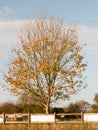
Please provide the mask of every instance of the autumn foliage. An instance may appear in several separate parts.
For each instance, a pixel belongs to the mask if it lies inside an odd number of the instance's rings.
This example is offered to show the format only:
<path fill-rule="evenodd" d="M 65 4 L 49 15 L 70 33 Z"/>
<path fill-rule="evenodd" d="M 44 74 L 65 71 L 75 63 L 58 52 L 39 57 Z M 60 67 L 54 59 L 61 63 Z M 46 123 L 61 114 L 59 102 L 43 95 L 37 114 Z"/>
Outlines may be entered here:
<path fill-rule="evenodd" d="M 20 42 L 20 46 L 18 48 L 14 49 L 13 50 L 14 57 L 10 64 L 8 71 L 8 73 L 4 75 L 4 80 L 10 85 L 7 85 L 10 92 L 16 95 L 24 94 L 24 93 L 28 94 L 28 98 L 29 98 L 36 104 L 42 106 L 45 110 L 47 114 L 49 111 L 50 104 L 59 100 L 68 98 L 73 94 L 79 90 L 84 87 L 83 80 L 84 80 L 83 73 L 85 70 L 86 63 L 83 63 L 84 59 L 82 55 L 81 56 L 81 51 L 83 47 L 79 42 L 78 39 L 77 31 L 76 27 L 70 26 L 65 25 L 62 21 L 57 21 L 52 18 L 48 19 L 46 19 L 42 17 L 38 17 L 38 18 L 29 21 L 24 25 L 19 38 Z"/>

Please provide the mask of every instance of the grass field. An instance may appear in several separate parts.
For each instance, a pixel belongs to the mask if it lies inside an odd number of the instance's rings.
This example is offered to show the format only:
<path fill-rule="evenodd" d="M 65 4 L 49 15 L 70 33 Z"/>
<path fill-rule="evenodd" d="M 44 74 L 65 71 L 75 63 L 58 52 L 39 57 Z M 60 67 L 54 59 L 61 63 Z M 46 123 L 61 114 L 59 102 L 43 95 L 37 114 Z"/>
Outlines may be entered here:
<path fill-rule="evenodd" d="M 31 124 L 29 127 L 28 124 L 10 124 L 0 125 L 0 130 L 98 130 L 98 124 L 96 123 L 97 124 L 91 123 L 89 124 L 86 123 L 82 124 L 56 124 L 55 129 L 53 124 Z"/>

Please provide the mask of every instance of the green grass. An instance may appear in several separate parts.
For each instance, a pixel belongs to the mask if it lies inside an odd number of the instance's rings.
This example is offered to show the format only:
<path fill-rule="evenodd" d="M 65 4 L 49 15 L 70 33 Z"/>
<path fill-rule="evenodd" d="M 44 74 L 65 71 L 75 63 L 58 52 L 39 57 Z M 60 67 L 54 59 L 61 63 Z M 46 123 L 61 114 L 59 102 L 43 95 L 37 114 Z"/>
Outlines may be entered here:
<path fill-rule="evenodd" d="M 56 124 L 55 128 L 54 129 L 54 124 L 31 124 L 29 127 L 28 124 L 4 124 L 6 125 L 1 124 L 0 126 L 0 130 L 98 130 L 98 124 L 96 123 L 97 124 L 92 123 L 88 124 L 89 123 L 80 124 L 82 123 L 77 124 L 79 123 L 75 124 L 76 123 L 72 124 L 66 124 L 68 123 L 64 124 Z"/>

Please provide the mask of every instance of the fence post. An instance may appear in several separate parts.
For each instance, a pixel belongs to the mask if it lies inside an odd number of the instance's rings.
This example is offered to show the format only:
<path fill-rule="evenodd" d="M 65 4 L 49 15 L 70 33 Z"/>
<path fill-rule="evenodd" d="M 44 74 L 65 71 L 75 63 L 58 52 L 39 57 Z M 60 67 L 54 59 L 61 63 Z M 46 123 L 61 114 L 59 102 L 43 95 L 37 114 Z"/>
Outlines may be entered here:
<path fill-rule="evenodd" d="M 54 129 L 56 126 L 56 113 L 54 111 Z"/>
<path fill-rule="evenodd" d="M 31 115 L 32 114 L 28 113 L 28 125 L 30 125 L 31 121 Z"/>
<path fill-rule="evenodd" d="M 85 113 L 81 112 L 81 120 L 83 124 L 84 122 L 84 114 Z"/>
<path fill-rule="evenodd" d="M 6 121 L 6 117 L 4 112 L 3 114 L 3 123 L 4 125 Z"/>

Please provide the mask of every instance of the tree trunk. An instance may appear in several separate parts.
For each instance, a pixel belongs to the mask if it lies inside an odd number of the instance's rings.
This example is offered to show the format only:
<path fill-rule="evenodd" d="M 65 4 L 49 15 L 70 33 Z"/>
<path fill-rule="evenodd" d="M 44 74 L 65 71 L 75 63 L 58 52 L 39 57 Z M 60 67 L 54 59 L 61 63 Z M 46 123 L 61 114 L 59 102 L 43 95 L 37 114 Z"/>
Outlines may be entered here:
<path fill-rule="evenodd" d="M 46 114 L 49 114 L 50 112 L 50 108 L 48 103 L 46 106 Z"/>

